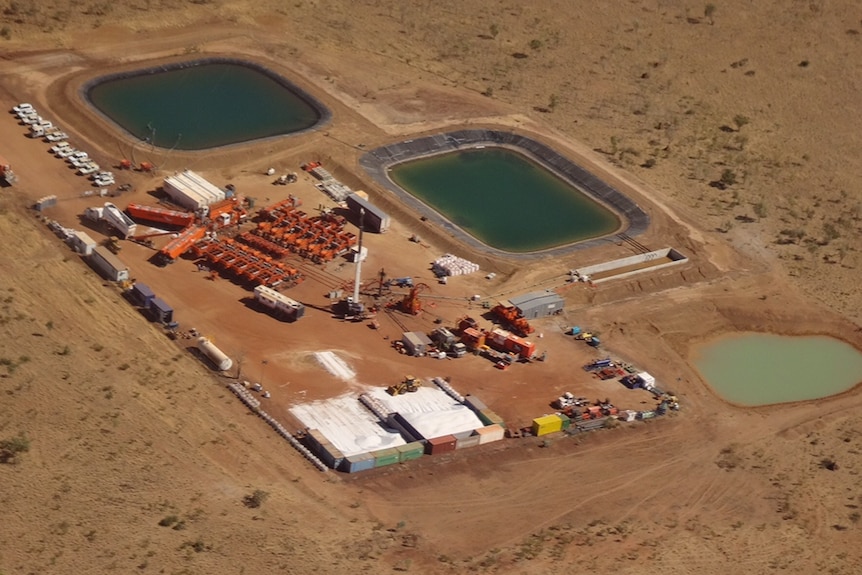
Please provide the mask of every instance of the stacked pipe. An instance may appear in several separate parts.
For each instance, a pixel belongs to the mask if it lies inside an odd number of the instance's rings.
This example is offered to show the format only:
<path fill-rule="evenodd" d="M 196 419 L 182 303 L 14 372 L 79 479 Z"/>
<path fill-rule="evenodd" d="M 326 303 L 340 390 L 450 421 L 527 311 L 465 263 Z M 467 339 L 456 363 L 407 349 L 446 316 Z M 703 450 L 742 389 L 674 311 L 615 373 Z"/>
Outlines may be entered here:
<path fill-rule="evenodd" d="M 435 377 L 431 379 L 437 386 L 451 397 L 460 403 L 464 403 L 465 398 L 452 388 L 450 384 L 444 379 L 439 377 Z"/>
<path fill-rule="evenodd" d="M 266 422 L 280 435 L 285 439 L 311 463 L 322 472 L 328 471 L 327 466 L 288 432 L 280 422 L 263 410 L 259 408 L 260 401 L 256 398 L 242 385 L 238 383 L 229 383 L 228 387 L 241 401 Z"/>
<path fill-rule="evenodd" d="M 445 275 L 454 276 L 470 274 L 479 270 L 479 265 L 462 258 L 456 256 L 452 254 L 445 254 L 433 262 L 433 269 Z"/>
<path fill-rule="evenodd" d="M 382 421 L 386 421 L 388 416 L 391 412 L 377 399 L 363 392 L 359 397 L 360 402 L 373 413 L 376 417 Z"/>

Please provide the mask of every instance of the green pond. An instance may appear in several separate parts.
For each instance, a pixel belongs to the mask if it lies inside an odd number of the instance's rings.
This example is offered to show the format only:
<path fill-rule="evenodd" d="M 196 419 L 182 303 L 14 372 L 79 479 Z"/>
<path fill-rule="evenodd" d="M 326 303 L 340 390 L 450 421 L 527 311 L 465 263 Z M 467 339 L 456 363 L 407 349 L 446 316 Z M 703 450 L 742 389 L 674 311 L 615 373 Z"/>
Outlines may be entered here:
<path fill-rule="evenodd" d="M 728 401 L 743 405 L 760 405 L 816 399 L 843 392 L 862 382 L 862 352 L 842 341 L 827 336 L 783 336 L 749 333 L 721 338 L 696 349 L 693 357 L 696 367 L 716 392 Z"/>
<path fill-rule="evenodd" d="M 507 148 L 477 148 L 429 157 L 398 164 L 392 168 L 389 175 L 395 183 L 481 242 L 504 251 L 521 253 L 543 250 L 614 233 L 620 226 L 620 219 L 612 212 L 551 172 L 523 155 Z"/>
<path fill-rule="evenodd" d="M 142 71 L 98 81 L 87 90 L 87 97 L 96 108 L 136 138 L 158 147 L 185 150 L 199 150 L 302 131 L 311 128 L 321 120 L 321 113 L 309 100 L 292 88 L 287 81 L 258 67 L 232 63 L 212 62 L 172 68 Z"/>

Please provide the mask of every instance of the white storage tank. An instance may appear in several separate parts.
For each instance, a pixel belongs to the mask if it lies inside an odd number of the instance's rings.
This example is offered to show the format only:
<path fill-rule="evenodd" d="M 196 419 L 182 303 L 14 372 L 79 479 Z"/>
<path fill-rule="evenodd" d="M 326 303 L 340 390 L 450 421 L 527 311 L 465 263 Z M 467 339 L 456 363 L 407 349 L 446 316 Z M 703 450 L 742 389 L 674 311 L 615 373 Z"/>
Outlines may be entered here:
<path fill-rule="evenodd" d="M 231 368 L 233 363 L 231 359 L 217 347 L 207 337 L 200 337 L 197 344 L 200 351 L 209 358 L 219 371 L 225 371 Z"/>

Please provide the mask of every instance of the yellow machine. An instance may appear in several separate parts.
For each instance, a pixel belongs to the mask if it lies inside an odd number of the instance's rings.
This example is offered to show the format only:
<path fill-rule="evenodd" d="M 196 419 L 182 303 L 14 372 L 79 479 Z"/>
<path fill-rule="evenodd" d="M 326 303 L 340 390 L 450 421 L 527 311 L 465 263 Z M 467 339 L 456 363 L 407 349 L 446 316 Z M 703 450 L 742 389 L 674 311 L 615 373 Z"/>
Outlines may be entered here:
<path fill-rule="evenodd" d="M 406 376 L 404 380 L 398 384 L 392 385 L 387 388 L 387 393 L 393 396 L 396 396 L 403 393 L 416 392 L 422 385 L 420 380 L 412 376 Z"/>

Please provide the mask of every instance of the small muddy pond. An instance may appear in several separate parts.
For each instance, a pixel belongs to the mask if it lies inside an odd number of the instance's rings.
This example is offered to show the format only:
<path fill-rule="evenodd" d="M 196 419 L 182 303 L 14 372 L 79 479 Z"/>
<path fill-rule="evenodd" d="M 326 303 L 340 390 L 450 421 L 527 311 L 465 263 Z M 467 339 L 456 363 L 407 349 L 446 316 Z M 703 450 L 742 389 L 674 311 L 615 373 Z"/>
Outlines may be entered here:
<path fill-rule="evenodd" d="M 692 358 L 696 367 L 709 384 L 720 396 L 733 403 L 752 406 L 817 399 L 843 392 L 862 382 L 862 352 L 840 340 L 825 336 L 781 336 L 768 334 L 747 333 L 724 337 L 697 347 Z"/>

